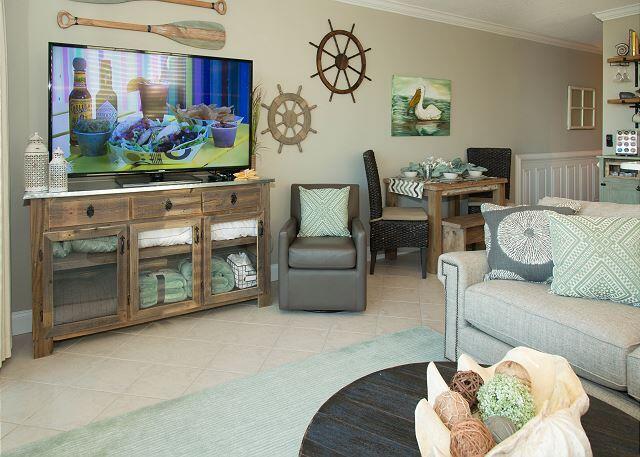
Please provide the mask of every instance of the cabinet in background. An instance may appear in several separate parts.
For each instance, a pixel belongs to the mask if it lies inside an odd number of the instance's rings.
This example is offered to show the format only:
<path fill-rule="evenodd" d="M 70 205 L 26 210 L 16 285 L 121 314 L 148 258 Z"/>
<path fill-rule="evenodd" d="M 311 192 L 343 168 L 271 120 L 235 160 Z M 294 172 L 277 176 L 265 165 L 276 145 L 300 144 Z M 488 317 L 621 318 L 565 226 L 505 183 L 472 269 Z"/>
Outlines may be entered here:
<path fill-rule="evenodd" d="M 620 166 L 627 162 L 640 162 L 640 157 L 599 156 L 600 180 L 600 201 L 627 204 L 640 204 L 640 172 L 625 170 Z"/>

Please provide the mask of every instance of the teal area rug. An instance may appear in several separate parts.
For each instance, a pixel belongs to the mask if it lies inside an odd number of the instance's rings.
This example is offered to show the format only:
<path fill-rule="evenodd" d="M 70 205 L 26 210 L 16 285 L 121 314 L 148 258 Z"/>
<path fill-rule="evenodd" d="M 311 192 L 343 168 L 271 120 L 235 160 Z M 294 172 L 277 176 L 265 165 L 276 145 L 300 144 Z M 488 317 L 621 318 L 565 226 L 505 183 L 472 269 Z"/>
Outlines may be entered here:
<path fill-rule="evenodd" d="M 321 354 L 273 370 L 237 380 L 184 397 L 150 406 L 121 416 L 102 421 L 28 445 L 8 455 L 13 456 L 155 456 L 223 456 L 227 457 L 244 456 L 294 457 L 298 455 L 299 447 L 307 426 L 318 408 L 338 390 L 355 380 L 370 373 L 397 365 L 443 359 L 443 336 L 421 327 L 384 336 L 330 353 Z"/>

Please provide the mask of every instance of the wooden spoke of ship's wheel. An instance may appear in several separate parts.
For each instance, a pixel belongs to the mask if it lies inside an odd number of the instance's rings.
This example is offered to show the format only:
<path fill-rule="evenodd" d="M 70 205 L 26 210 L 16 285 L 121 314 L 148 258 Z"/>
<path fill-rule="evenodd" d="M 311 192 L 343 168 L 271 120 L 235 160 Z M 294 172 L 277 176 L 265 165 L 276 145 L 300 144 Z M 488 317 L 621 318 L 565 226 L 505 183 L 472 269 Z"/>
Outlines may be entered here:
<path fill-rule="evenodd" d="M 355 26 L 354 23 L 349 31 L 335 29 L 329 19 L 330 32 L 324 36 L 320 43 L 317 45 L 311 42 L 309 43 L 316 48 L 316 62 L 317 72 L 310 77 L 315 78 L 317 75 L 331 93 L 329 100 L 332 101 L 335 94 L 350 94 L 353 101 L 356 101 L 354 93 L 360 86 L 365 79 L 371 81 L 366 75 L 366 54 L 371 48 L 365 49 L 354 34 Z M 329 66 L 323 66 L 323 58 L 325 54 L 335 59 Z M 338 84 L 342 72 L 347 85 L 347 88 L 339 88 Z M 357 79 L 353 82 L 348 75 L 348 70 L 354 71 L 357 75 Z M 361 71 L 357 70 L 358 65 L 352 65 L 350 61 L 359 57 Z M 337 71 L 335 78 L 328 76 L 328 72 L 337 67 Z M 341 48 L 338 36 L 346 38 L 344 45 Z M 349 55 L 349 49 L 354 47 L 358 48 L 355 54 Z M 326 48 L 335 46 L 336 50 L 336 54 Z"/>

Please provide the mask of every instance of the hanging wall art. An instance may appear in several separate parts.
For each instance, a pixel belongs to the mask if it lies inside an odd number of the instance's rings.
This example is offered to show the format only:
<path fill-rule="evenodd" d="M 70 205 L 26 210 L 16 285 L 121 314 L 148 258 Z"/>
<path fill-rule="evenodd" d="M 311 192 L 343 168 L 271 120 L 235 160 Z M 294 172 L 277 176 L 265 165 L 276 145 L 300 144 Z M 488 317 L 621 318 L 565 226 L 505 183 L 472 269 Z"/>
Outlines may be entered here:
<path fill-rule="evenodd" d="M 451 80 L 414 77 L 394 76 L 392 84 L 392 101 L 391 105 L 392 111 L 392 136 L 449 136 L 451 119 Z"/>
<path fill-rule="evenodd" d="M 147 32 L 160 35 L 182 44 L 204 49 L 219 50 L 223 48 L 226 42 L 226 33 L 223 25 L 214 22 L 202 21 L 181 21 L 158 25 L 145 25 L 83 18 L 77 17 L 66 11 L 60 11 L 57 16 L 57 22 L 60 28 L 66 29 L 77 25 L 143 32 Z"/>
<path fill-rule="evenodd" d="M 158 0 L 163 2 L 198 7 L 215 10 L 219 15 L 225 15 L 227 11 L 227 7 L 226 0 L 221 0 L 213 2 L 198 0 Z M 112 4 L 125 3 L 139 0 L 73 0 L 77 2 L 99 4 Z"/>
<path fill-rule="evenodd" d="M 271 105 L 262 104 L 263 107 L 268 110 L 267 120 L 269 128 L 261 132 L 262 134 L 271 133 L 274 139 L 280 143 L 278 153 L 282 152 L 283 146 L 288 145 L 297 145 L 299 152 L 303 152 L 301 144 L 306 138 L 310 132 L 317 133 L 311 126 L 311 113 L 318 105 L 314 105 L 310 106 L 305 99 L 301 97 L 302 86 L 299 86 L 297 93 L 284 93 L 280 84 L 277 85 L 279 95 L 272 101 Z"/>
<path fill-rule="evenodd" d="M 330 31 L 317 45 L 310 41 L 309 44 L 316 48 L 316 63 L 317 71 L 311 78 L 318 76 L 325 86 L 331 93 L 329 101 L 332 101 L 334 94 L 342 95 L 349 94 L 354 102 L 356 102 L 354 93 L 365 80 L 372 81 L 366 74 L 367 63 L 366 54 L 371 48 L 365 49 L 353 32 L 356 24 L 353 24 L 350 31 L 342 30 L 334 30 L 331 20 L 328 20 Z"/>

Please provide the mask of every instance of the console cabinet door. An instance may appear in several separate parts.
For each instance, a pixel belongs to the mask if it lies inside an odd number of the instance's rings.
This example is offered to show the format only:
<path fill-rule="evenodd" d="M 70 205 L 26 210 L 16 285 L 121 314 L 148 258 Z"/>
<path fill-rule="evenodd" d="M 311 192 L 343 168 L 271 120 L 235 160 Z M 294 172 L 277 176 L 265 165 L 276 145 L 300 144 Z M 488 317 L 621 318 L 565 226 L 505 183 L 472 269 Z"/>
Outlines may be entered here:
<path fill-rule="evenodd" d="M 201 266 L 202 222 L 200 218 L 190 218 L 159 222 L 132 224 L 130 228 L 130 304 L 129 309 L 131 320 L 166 317 L 201 307 Z"/>
<path fill-rule="evenodd" d="M 80 333 L 84 330 L 120 323 L 126 320 L 127 286 L 127 257 L 126 248 L 128 240 L 126 226 L 60 231 L 45 233 L 42 253 L 43 261 L 43 309 L 41 319 L 43 326 L 48 337 Z"/>
<path fill-rule="evenodd" d="M 251 298 L 257 297 L 262 289 L 264 253 L 264 222 L 264 212 L 246 212 L 239 215 L 230 215 L 210 216 L 205 218 L 204 225 L 203 290 L 203 297 L 207 305 L 223 305 Z"/>

